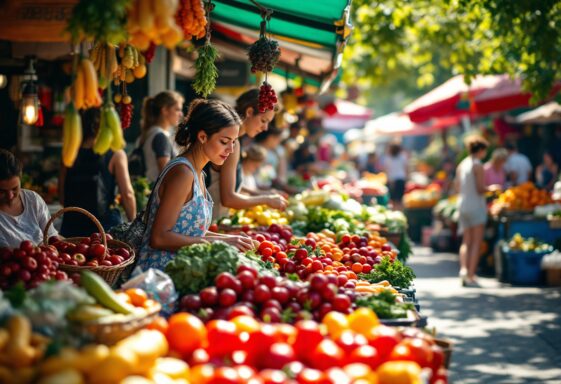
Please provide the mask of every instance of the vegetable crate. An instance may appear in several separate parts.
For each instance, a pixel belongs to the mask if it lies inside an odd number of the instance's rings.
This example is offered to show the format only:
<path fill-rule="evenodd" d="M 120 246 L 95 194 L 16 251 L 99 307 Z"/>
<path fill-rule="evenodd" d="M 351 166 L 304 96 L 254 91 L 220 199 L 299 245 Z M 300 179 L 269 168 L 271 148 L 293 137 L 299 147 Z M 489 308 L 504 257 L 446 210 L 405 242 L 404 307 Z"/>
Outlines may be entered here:
<path fill-rule="evenodd" d="M 545 254 L 551 252 L 528 252 L 505 249 L 504 251 L 505 257 L 507 261 L 506 272 L 508 276 L 508 280 L 513 284 L 524 285 L 538 285 L 544 282 L 543 274 L 541 268 L 541 261 Z"/>

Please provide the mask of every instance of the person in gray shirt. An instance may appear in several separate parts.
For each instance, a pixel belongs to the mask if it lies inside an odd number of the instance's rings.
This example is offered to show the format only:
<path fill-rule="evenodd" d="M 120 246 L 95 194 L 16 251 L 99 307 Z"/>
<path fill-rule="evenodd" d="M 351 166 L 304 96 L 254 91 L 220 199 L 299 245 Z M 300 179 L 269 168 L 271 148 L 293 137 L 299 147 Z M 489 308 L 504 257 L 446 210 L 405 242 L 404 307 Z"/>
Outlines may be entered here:
<path fill-rule="evenodd" d="M 22 166 L 20 161 L 10 152 L 0 148 L 0 247 L 8 247 L 12 248 L 19 247 L 20 243 L 25 240 L 29 240 L 35 245 L 41 244 L 43 237 L 43 231 L 50 218 L 48 207 L 40 195 L 33 191 L 21 188 L 21 182 Z M 51 226 L 49 229 L 49 236 L 57 235 L 57 231 Z"/>

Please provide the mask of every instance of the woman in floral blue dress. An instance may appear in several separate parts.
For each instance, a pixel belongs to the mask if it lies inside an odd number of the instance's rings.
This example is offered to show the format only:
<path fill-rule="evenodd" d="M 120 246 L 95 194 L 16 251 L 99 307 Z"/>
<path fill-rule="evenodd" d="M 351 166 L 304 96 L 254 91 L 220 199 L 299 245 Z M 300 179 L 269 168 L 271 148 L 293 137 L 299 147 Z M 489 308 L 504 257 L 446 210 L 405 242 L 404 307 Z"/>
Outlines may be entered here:
<path fill-rule="evenodd" d="M 212 218 L 213 202 L 205 187 L 202 168 L 209 162 L 220 165 L 233 153 L 235 143 L 238 137 L 241 121 L 234 109 L 222 101 L 198 99 L 192 102 L 186 117 L 180 125 L 175 139 L 177 144 L 184 148 L 183 152 L 165 166 L 154 187 L 154 192 L 148 215 L 147 226 L 140 250 L 138 266 L 144 270 L 150 268 L 163 269 L 181 247 L 197 243 L 221 240 L 234 246 L 243 251 L 253 248 L 253 241 L 248 236 L 222 235 L 208 231 Z"/>

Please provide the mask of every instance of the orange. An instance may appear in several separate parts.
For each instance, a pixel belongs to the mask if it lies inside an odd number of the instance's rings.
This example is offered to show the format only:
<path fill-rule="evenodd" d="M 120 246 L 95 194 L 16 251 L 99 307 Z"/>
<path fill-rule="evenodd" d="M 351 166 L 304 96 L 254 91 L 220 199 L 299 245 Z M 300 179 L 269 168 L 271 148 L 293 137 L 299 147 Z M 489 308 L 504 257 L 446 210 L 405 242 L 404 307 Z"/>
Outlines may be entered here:
<path fill-rule="evenodd" d="M 409 361 L 388 361 L 379 366 L 377 370 L 379 384 L 422 384 L 421 376 L 421 368 L 417 363 Z"/>
<path fill-rule="evenodd" d="M 167 332 L 168 328 L 168 324 L 167 320 L 163 317 L 161 316 L 157 316 L 147 327 L 147 329 L 157 330 L 164 334 L 164 336 Z"/>
<path fill-rule="evenodd" d="M 341 334 L 341 333 L 349 328 L 349 323 L 346 315 L 336 311 L 333 311 L 326 314 L 323 319 L 321 323 L 325 325 L 330 336 L 334 339 L 338 338 Z"/>
<path fill-rule="evenodd" d="M 361 264 L 357 262 L 357 263 L 352 264 L 352 271 L 356 273 L 361 273 L 363 268 L 362 264 Z"/>
<path fill-rule="evenodd" d="M 376 314 L 372 310 L 362 307 L 357 309 L 353 312 L 347 316 L 350 329 L 358 333 L 366 336 L 371 332 L 373 328 L 381 324 Z"/>
<path fill-rule="evenodd" d="M 347 271 L 347 273 L 346 273 L 349 280 L 353 279 L 357 280 L 358 278 L 355 272 L 351 271 Z"/>
<path fill-rule="evenodd" d="M 139 288 L 130 288 L 125 291 L 126 295 L 128 295 L 130 299 L 130 302 L 135 306 L 140 307 L 144 306 L 144 302 L 148 299 L 148 297 L 147 293 L 143 290 Z"/>
<path fill-rule="evenodd" d="M 188 313 L 178 313 L 170 317 L 168 328 L 166 335 L 171 349 L 185 355 L 192 353 L 195 349 L 203 347 L 207 344 L 207 331 L 202 321 L 195 316 Z"/>

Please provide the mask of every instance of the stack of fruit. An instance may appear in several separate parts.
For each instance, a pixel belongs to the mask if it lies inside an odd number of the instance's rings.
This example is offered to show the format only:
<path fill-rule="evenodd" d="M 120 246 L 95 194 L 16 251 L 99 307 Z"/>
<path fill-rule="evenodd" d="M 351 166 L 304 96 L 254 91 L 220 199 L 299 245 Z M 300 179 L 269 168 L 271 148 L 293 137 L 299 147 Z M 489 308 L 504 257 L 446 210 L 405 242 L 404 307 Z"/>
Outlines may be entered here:
<path fill-rule="evenodd" d="M 541 253 L 550 252 L 553 250 L 552 246 L 546 243 L 540 241 L 533 237 L 525 238 L 518 233 L 516 233 L 508 242 L 508 248 L 512 251 L 532 252 Z"/>
<path fill-rule="evenodd" d="M 254 227 L 257 226 L 269 226 L 273 224 L 284 225 L 288 225 L 288 220 L 284 212 L 274 209 L 270 209 L 264 206 L 256 206 L 251 208 L 239 210 L 234 213 L 228 218 L 221 221 L 221 224 L 226 225 L 238 225 Z"/>
<path fill-rule="evenodd" d="M 498 214 L 502 211 L 528 211 L 532 210 L 537 206 L 553 203 L 550 194 L 545 190 L 539 189 L 531 182 L 526 182 L 526 183 L 510 188 L 500 194 L 498 198 L 494 200 L 490 208 L 491 214 Z"/>

